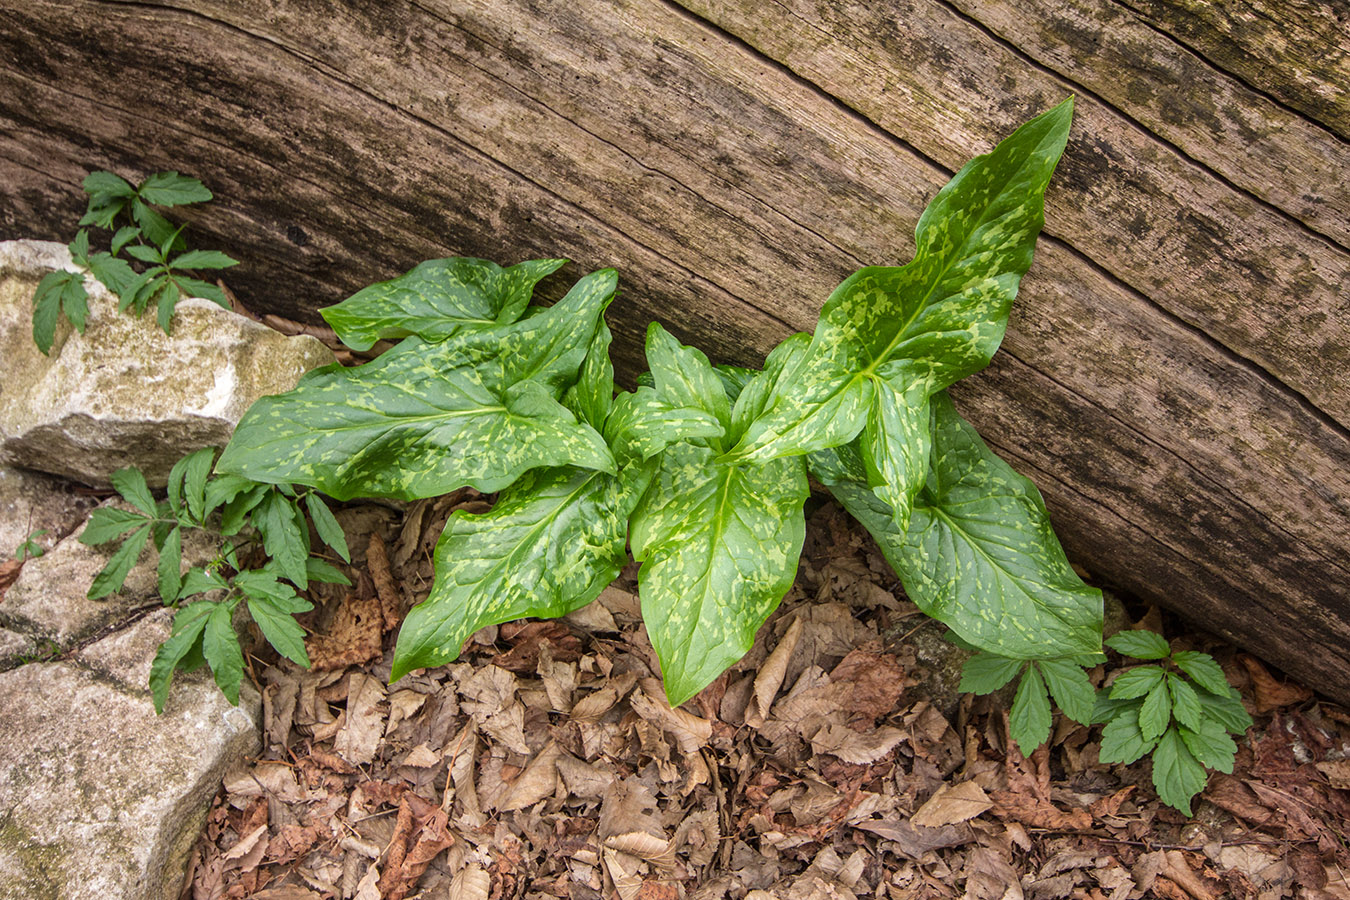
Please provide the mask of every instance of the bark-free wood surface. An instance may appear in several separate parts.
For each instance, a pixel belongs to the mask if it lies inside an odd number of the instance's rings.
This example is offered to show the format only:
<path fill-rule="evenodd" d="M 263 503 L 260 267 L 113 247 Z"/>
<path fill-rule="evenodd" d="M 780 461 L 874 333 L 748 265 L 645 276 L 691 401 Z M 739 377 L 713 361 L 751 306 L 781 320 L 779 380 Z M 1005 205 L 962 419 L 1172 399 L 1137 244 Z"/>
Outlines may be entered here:
<path fill-rule="evenodd" d="M 854 267 L 907 261 L 919 211 L 956 168 L 1030 116 L 1075 93 L 1078 119 L 1047 200 L 1047 227 L 996 364 L 955 390 L 958 403 L 994 446 L 1040 483 L 1072 557 L 1109 581 L 1177 610 L 1343 700 L 1350 700 L 1350 386 L 1350 150 L 1347 2 L 1292 4 L 1087 0 L 899 0 L 861 5 L 825 0 L 371 2 L 196 0 L 133 3 L 0 0 L 0 230 L 67 240 L 83 206 L 77 183 L 94 167 L 136 175 L 173 167 L 203 179 L 219 198 L 192 218 L 196 245 L 225 248 L 244 261 L 228 281 L 252 308 L 316 322 L 316 309 L 430 256 L 479 255 L 505 262 L 558 254 L 576 260 L 569 273 L 616 265 L 625 291 L 610 312 L 621 373 L 636 374 L 644 325 L 654 317 L 722 361 L 755 364 L 785 334 L 811 328 L 822 300 Z"/>

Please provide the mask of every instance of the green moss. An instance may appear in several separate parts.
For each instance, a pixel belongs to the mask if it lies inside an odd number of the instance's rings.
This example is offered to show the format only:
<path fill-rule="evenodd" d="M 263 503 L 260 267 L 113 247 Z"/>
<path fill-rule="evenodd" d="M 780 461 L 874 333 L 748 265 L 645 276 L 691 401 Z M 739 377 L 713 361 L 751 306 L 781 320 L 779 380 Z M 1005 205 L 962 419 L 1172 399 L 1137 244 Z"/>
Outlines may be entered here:
<path fill-rule="evenodd" d="M 20 884 L 4 885 L 4 889 L 16 889 L 16 893 L 0 895 L 6 897 L 23 897 L 27 900 L 58 900 L 65 896 L 66 877 L 62 867 L 62 862 L 69 852 L 60 845 L 42 843 L 32 834 L 15 823 L 10 819 L 0 829 L 0 858 L 9 857 L 18 861 L 23 880 Z"/>

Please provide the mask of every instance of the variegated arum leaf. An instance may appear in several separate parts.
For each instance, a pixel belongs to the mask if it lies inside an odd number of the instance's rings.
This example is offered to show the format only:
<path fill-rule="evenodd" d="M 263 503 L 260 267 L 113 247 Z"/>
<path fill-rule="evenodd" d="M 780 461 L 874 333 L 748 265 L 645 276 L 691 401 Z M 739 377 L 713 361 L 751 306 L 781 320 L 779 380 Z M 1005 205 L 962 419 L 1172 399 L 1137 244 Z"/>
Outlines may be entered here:
<path fill-rule="evenodd" d="M 486 260 L 471 258 L 449 258 L 424 261 L 405 274 L 364 288 L 349 298 L 320 312 L 346 345 L 356 350 L 367 350 L 379 339 L 395 339 L 413 335 L 432 341 L 443 340 L 466 326 L 514 323 L 523 314 L 537 282 L 567 263 L 562 259 L 531 260 L 505 268 Z"/>
<path fill-rule="evenodd" d="M 682 440 L 722 438 L 726 430 L 714 415 L 702 409 L 676 406 L 666 400 L 653 387 L 639 386 L 635 392 L 625 392 L 619 395 L 605 424 L 604 436 L 620 466 L 649 459 L 664 450 L 671 444 Z"/>
<path fill-rule="evenodd" d="M 1043 194 L 1067 140 L 1073 98 L 1023 125 L 989 154 L 974 158 L 942 189 L 919 219 L 915 259 L 904 267 L 865 267 L 846 279 L 825 303 L 809 350 L 785 379 L 766 409 L 733 452 L 733 458 L 759 460 L 840 446 L 865 429 L 864 450 L 870 483 L 893 510 L 899 528 L 904 529 L 909 508 L 926 474 L 924 398 L 987 365 L 1002 339 L 1010 308 L 1021 278 L 1030 265 L 1036 239 L 1043 222 Z"/>
<path fill-rule="evenodd" d="M 803 459 L 792 458 L 740 465 L 721 461 L 721 437 L 674 443 L 663 452 L 657 477 L 631 517 L 631 539 L 634 557 L 640 562 L 639 583 L 643 619 L 661 664 L 668 701 L 678 707 L 748 652 L 756 632 L 792 585 L 804 538 L 803 504 L 809 492 Z M 702 353 L 680 345 L 657 326 L 648 333 L 648 357 L 658 394 L 670 404 L 702 409 L 726 427 L 732 417 L 726 390 Z"/>
<path fill-rule="evenodd" d="M 613 473 L 616 465 L 601 436 L 557 400 L 576 379 L 604 309 L 614 294 L 617 278 L 611 269 L 586 275 L 558 304 L 510 325 L 471 327 L 437 344 L 411 337 L 374 361 L 353 370 L 332 365 L 306 374 L 291 393 L 261 399 L 248 410 L 216 468 L 260 481 L 308 484 L 341 501 L 359 496 L 386 496 L 404 499 L 435 496 L 468 484 L 485 493 L 500 490 L 531 468 L 569 464 Z"/>
<path fill-rule="evenodd" d="M 477 515 L 456 511 L 450 518 L 435 550 L 435 576 L 429 598 L 409 611 L 399 635 L 391 677 L 395 681 L 412 669 L 446 664 L 457 657 L 464 641 L 480 628 L 529 616 L 560 617 L 591 602 L 619 573 L 626 561 L 627 518 L 649 483 L 653 464 L 627 466 L 619 476 L 570 466 L 532 470 L 502 492 L 491 511 Z"/>
<path fill-rule="evenodd" d="M 602 318 L 592 338 L 575 383 L 568 387 L 563 396 L 563 403 L 577 418 L 598 432 L 603 432 L 615 402 L 615 386 L 613 366 L 608 352 L 612 341 L 611 331 Z"/>
<path fill-rule="evenodd" d="M 911 600 L 976 647 L 1013 659 L 1056 658 L 1099 651 L 1104 608 L 1100 591 L 1086 586 L 1072 569 L 1052 529 L 1043 501 L 1034 485 L 989 450 L 972 427 L 959 416 L 945 391 L 932 397 L 933 445 L 930 473 L 915 505 L 908 529 L 903 534 L 896 528 L 891 509 L 864 483 L 864 467 L 855 444 L 811 455 L 812 471 L 875 538 L 884 556 L 900 577 Z"/>

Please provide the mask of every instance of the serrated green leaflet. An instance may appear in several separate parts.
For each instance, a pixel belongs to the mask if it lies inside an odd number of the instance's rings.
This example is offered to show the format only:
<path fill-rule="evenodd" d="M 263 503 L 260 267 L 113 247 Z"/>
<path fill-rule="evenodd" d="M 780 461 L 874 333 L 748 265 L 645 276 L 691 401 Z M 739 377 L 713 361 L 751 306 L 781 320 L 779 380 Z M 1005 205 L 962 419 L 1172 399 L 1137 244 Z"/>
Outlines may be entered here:
<path fill-rule="evenodd" d="M 1171 720 L 1172 708 L 1166 681 L 1159 680 L 1145 696 L 1138 715 L 1140 731 L 1145 740 L 1152 740 L 1161 736 Z"/>
<path fill-rule="evenodd" d="M 1237 747 L 1222 724 L 1209 719 L 1201 719 L 1197 731 L 1185 726 L 1179 727 L 1178 732 L 1183 742 L 1193 755 L 1201 764 L 1228 774 L 1232 774 Z"/>
<path fill-rule="evenodd" d="M 1228 696 L 1230 687 L 1221 667 L 1207 654 L 1196 651 L 1179 651 L 1172 656 L 1173 662 L 1200 687 L 1211 693 L 1222 696 Z"/>
<path fill-rule="evenodd" d="M 146 202 L 162 206 L 185 205 L 213 200 L 212 192 L 199 181 L 190 177 L 181 175 L 175 171 L 153 173 L 140 184 L 137 192 Z M 90 181 L 86 178 L 86 191 Z M 94 173 L 105 175 L 110 173 Z"/>
<path fill-rule="evenodd" d="M 305 494 L 304 500 L 312 522 L 321 540 L 336 552 L 345 561 L 350 563 L 351 559 L 349 550 L 342 527 L 326 504 L 313 492 Z"/>
<path fill-rule="evenodd" d="M 87 594 L 88 599 L 97 600 L 110 595 L 120 589 L 134 565 L 150 536 L 152 525 L 146 524 L 131 534 L 117 551 L 111 556 L 103 569 L 95 576 Z"/>
<path fill-rule="evenodd" d="M 538 281 L 565 265 L 564 259 L 531 260 L 504 268 L 486 260 L 470 258 L 449 258 L 425 261 L 400 277 L 368 286 L 341 303 L 321 310 L 321 314 L 347 346 L 357 350 L 367 350 L 378 340 L 415 335 L 431 341 L 440 341 L 467 326 L 511 323 L 520 318 Z"/>
<path fill-rule="evenodd" d="M 1168 729 L 1158 742 L 1153 754 L 1153 783 L 1160 799 L 1191 817 L 1191 799 L 1206 786 L 1206 772 L 1204 766 L 1194 757 L 1183 741 L 1175 727 Z"/>
<path fill-rule="evenodd" d="M 411 610 L 400 631 L 391 678 L 395 681 L 412 669 L 445 664 L 456 658 L 464 641 L 480 628 L 529 616 L 558 617 L 586 605 L 617 576 L 626 561 L 627 518 L 649 482 L 651 466 L 630 466 L 619 476 L 570 467 L 533 470 L 503 492 L 491 510 L 481 516 L 456 512 L 450 518 L 435 550 L 435 579 L 428 599 Z"/>
<path fill-rule="evenodd" d="M 243 655 L 231 621 L 235 603 L 216 603 L 206 621 L 202 637 L 202 651 L 212 670 L 216 683 L 231 705 L 237 705 L 244 667 Z"/>
<path fill-rule="evenodd" d="M 610 269 L 583 278 L 559 304 L 512 325 L 474 328 L 434 345 L 412 337 L 370 364 L 351 370 L 331 366 L 308 373 L 291 393 L 259 400 L 244 417 L 216 468 L 262 481 L 309 484 L 342 501 L 357 496 L 386 496 L 404 499 L 435 496 L 467 484 L 487 493 L 502 489 L 531 468 L 568 464 L 614 472 L 613 458 L 601 437 L 556 400 L 576 377 L 604 309 L 614 293 L 617 278 Z"/>
<path fill-rule="evenodd" d="M 984 694 L 999 690 L 1014 678 L 1025 663 L 1021 660 L 1015 660 L 984 652 L 978 652 L 964 664 L 959 688 L 961 692 Z"/>
<path fill-rule="evenodd" d="M 1023 125 L 991 153 L 972 160 L 939 193 L 918 221 L 915 259 L 905 267 L 866 267 L 844 281 L 825 304 L 808 352 L 787 377 L 764 413 L 733 452 L 735 459 L 764 459 L 819 450 L 845 443 L 867 427 L 874 482 L 893 509 L 901 529 L 907 520 L 906 498 L 912 498 L 924 476 L 921 415 L 923 398 L 986 366 L 1001 341 L 1020 279 L 1029 266 L 1043 219 L 1043 193 L 1067 140 L 1072 111 L 1072 99 Z"/>
<path fill-rule="evenodd" d="M 280 609 L 268 598 L 249 596 L 246 602 L 251 616 L 271 645 L 285 657 L 307 667 L 310 663 L 304 644 L 304 632 L 288 610 Z"/>
<path fill-rule="evenodd" d="M 1156 740 L 1145 739 L 1139 727 L 1139 714 L 1137 709 L 1132 708 L 1123 710 L 1108 722 L 1103 729 L 1099 761 L 1106 764 L 1132 764 L 1155 747 Z"/>
<path fill-rule="evenodd" d="M 101 544 L 115 539 L 128 531 L 146 524 L 149 519 L 143 514 L 111 507 L 100 507 L 94 510 L 86 526 L 78 538 L 79 542 L 91 546 Z"/>
<path fill-rule="evenodd" d="M 1229 731 L 1236 734 L 1242 734 L 1253 725 L 1252 719 L 1243 706 L 1237 691 L 1229 686 L 1228 693 L 1221 695 L 1214 694 L 1208 691 L 1197 691 L 1205 716 L 1218 722 Z"/>
<path fill-rule="evenodd" d="M 1203 713 L 1199 698 L 1194 688 L 1183 679 L 1174 673 L 1168 673 L 1167 680 L 1173 715 L 1180 724 L 1192 729 L 1200 729 Z"/>
<path fill-rule="evenodd" d="M 1161 635 L 1145 630 L 1127 630 L 1117 633 L 1105 641 L 1106 645 L 1124 655 L 1140 659 L 1153 660 L 1167 658 L 1171 652 L 1168 642 Z"/>
<path fill-rule="evenodd" d="M 282 574 L 303 590 L 308 585 L 305 561 L 309 549 L 304 546 L 302 534 L 303 521 L 291 500 L 274 490 L 268 492 L 253 514 L 252 520 L 262 538 L 266 552 L 277 565 Z"/>
<path fill-rule="evenodd" d="M 1157 666 L 1140 666 L 1122 672 L 1111 685 L 1110 694 L 1111 699 L 1131 699 L 1144 696 L 1162 682 L 1165 673 L 1163 669 Z"/>
<path fill-rule="evenodd" d="M 1036 664 L 1039 668 L 1050 692 L 1058 706 L 1068 717 L 1081 724 L 1091 724 L 1096 698 L 1095 690 L 1082 667 L 1069 660 L 1040 660 Z"/>
<path fill-rule="evenodd" d="M 151 665 L 149 681 L 157 714 L 163 711 L 173 674 L 180 661 L 187 657 L 201 641 L 204 628 L 217 604 L 207 602 L 199 602 L 180 608 L 175 615 L 170 637 L 160 646 Z"/>
<path fill-rule="evenodd" d="M 165 604 L 170 604 L 179 598 L 182 587 L 181 565 L 182 549 L 182 528 L 174 527 L 167 536 L 159 550 L 160 555 L 157 567 L 157 584 L 160 595 Z"/>
<path fill-rule="evenodd" d="M 718 462 L 716 450 L 680 442 L 665 451 L 655 483 L 632 517 L 633 556 L 642 563 L 639 580 L 643 619 L 661 662 L 668 701 L 675 707 L 694 695 L 750 649 L 755 633 L 792 585 L 804 538 L 805 525 L 802 507 L 809 492 L 803 460 L 793 458 L 740 466 Z"/>
<path fill-rule="evenodd" d="M 1009 716 L 1009 733 L 1023 755 L 1028 755 L 1048 739 L 1052 722 L 1051 710 L 1045 684 L 1036 665 L 1027 666 L 1018 688 Z"/>
<path fill-rule="evenodd" d="M 1099 651 L 1103 611 L 1101 592 L 1085 585 L 1072 569 L 1052 529 L 1043 502 L 1033 484 L 992 453 L 943 392 L 932 397 L 933 449 L 929 476 L 913 510 L 909 527 L 903 535 L 897 530 L 891 508 L 860 480 L 863 465 L 855 445 L 812 455 L 812 471 L 875 538 L 884 556 L 902 579 L 909 597 L 927 614 L 949 625 L 958 635 L 981 649 L 1011 658 L 1055 658 Z"/>

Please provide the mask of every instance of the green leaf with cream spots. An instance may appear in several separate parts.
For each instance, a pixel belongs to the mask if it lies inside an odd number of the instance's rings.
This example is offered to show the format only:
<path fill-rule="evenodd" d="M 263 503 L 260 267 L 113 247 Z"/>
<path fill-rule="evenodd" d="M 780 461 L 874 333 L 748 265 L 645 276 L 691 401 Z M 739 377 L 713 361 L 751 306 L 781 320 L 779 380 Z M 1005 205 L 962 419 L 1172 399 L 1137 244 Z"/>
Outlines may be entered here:
<path fill-rule="evenodd" d="M 1011 658 L 1055 658 L 1099 651 L 1103 612 L 1101 593 L 1085 585 L 1072 569 L 1052 529 L 1042 499 L 1033 484 L 992 453 L 943 392 L 932 397 L 933 445 L 930 471 L 905 534 L 896 529 L 891 508 L 865 484 L 865 468 L 856 444 L 811 455 L 812 471 L 875 538 L 884 556 L 902 579 L 909 597 L 926 613 L 950 626 L 961 638 L 984 650 Z"/>
<path fill-rule="evenodd" d="M 448 258 L 424 261 L 402 276 L 367 286 L 339 304 L 321 310 L 321 314 L 347 346 L 357 350 L 367 350 L 378 340 L 418 336 L 430 341 L 443 340 L 466 326 L 514 323 L 523 313 L 538 281 L 560 268 L 567 261 L 562 259 L 531 260 L 507 267 L 476 258 Z"/>
<path fill-rule="evenodd" d="M 404 499 L 441 495 L 466 484 L 487 493 L 504 488 L 532 468 L 569 464 L 614 473 L 614 461 L 602 437 L 557 400 L 575 382 L 605 307 L 615 294 L 616 276 L 611 269 L 585 276 L 558 304 L 510 325 L 472 327 L 436 344 L 412 337 L 372 362 L 352 370 L 333 365 L 308 373 L 290 393 L 261 399 L 249 409 L 217 465 L 217 470 L 271 483 L 289 482 L 313 486 L 341 501 L 359 496 L 386 496 Z"/>
<path fill-rule="evenodd" d="M 918 221 L 916 257 L 904 267 L 865 267 L 843 281 L 825 304 L 808 351 L 785 377 L 764 411 L 730 455 L 734 460 L 759 460 L 818 451 L 848 442 L 865 429 L 869 482 L 891 506 L 900 530 L 907 525 L 908 509 L 925 476 L 925 430 L 922 417 L 923 399 L 987 365 L 1000 343 L 1020 280 L 1031 264 L 1036 239 L 1043 222 L 1043 194 L 1066 143 L 1072 112 L 1071 99 L 1022 126 L 989 154 L 973 159 L 941 190 Z"/>
<path fill-rule="evenodd" d="M 446 664 L 456 658 L 464 641 L 480 628 L 529 616 L 558 617 L 588 604 L 617 576 L 626 561 L 627 518 L 650 481 L 654 464 L 628 466 L 619 476 L 573 467 L 536 469 L 502 492 L 492 510 L 479 516 L 456 511 L 450 518 L 435 550 L 435 579 L 428 599 L 412 609 L 401 627 L 391 677 L 394 681 L 413 669 Z"/>
<path fill-rule="evenodd" d="M 793 583 L 805 533 L 803 505 L 809 492 L 804 463 L 799 457 L 738 466 L 717 461 L 717 450 L 685 442 L 672 445 L 663 453 L 657 478 L 632 517 L 633 556 L 640 561 L 639 584 L 643 619 L 660 660 L 669 702 L 678 707 L 749 651 L 756 632 Z"/>

